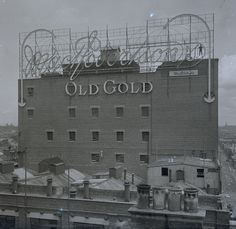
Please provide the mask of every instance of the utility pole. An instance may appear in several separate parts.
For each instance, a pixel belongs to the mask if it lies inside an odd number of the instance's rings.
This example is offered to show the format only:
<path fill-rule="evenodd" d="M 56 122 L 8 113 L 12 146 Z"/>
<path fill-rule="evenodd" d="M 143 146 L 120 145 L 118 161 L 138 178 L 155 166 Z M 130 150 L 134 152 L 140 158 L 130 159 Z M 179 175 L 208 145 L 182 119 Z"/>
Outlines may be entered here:
<path fill-rule="evenodd" d="M 24 164 L 25 174 L 25 178 L 24 193 L 24 207 L 25 223 L 25 228 L 28 228 L 27 221 L 27 148 L 25 148 L 24 152 L 23 150 L 24 158 Z"/>

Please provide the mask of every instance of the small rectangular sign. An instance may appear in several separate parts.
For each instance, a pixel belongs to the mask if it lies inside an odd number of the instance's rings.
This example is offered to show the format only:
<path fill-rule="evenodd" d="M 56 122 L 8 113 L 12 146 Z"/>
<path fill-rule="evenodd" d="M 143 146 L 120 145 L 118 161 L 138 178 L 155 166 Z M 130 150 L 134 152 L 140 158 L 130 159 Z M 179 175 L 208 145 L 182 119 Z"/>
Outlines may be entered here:
<path fill-rule="evenodd" d="M 182 70 L 178 71 L 169 71 L 169 76 L 177 77 L 180 76 L 197 76 L 198 74 L 198 70 Z"/>

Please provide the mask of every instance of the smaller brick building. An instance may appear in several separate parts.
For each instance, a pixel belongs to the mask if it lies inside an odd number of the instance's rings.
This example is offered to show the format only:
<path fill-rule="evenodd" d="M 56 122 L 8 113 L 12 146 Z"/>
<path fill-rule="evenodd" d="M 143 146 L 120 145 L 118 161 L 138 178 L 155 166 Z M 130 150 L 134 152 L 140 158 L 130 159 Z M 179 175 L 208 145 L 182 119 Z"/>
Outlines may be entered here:
<path fill-rule="evenodd" d="M 169 184 L 172 182 L 176 182 L 181 181 L 190 184 L 199 188 L 207 191 L 207 193 L 218 194 L 221 192 L 220 181 L 220 166 L 215 162 L 210 159 L 205 159 L 194 157 L 185 157 L 180 158 L 172 157 L 171 158 L 167 158 L 151 163 L 148 167 L 148 183 L 151 185 L 164 186 Z"/>

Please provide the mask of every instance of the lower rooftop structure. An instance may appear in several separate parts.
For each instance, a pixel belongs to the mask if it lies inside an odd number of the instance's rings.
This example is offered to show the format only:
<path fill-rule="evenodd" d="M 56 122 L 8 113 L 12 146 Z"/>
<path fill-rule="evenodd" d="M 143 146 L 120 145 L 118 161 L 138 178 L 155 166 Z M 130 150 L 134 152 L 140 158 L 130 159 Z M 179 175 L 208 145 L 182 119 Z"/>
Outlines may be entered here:
<path fill-rule="evenodd" d="M 148 169 L 147 181 L 151 185 L 160 185 L 164 186 L 174 182 L 182 182 L 187 183 L 194 186 L 206 191 L 208 193 L 215 194 L 219 194 L 221 191 L 220 170 L 220 166 L 219 162 L 209 159 L 205 159 L 197 157 L 165 157 L 153 162 L 149 164 Z"/>
<path fill-rule="evenodd" d="M 17 174 L 21 175 L 25 168 L 19 168 L 14 173 L 4 174 L 0 174 L 0 226 L 8 225 L 8 228 L 60 228 L 116 229 L 120 228 L 129 229 L 146 229 L 163 228 L 175 229 L 192 228 L 230 228 L 230 215 L 220 195 L 213 195 L 192 186 L 180 182 L 158 187 L 140 183 L 136 185 L 124 179 L 124 173 L 120 176 L 115 178 L 115 171 L 121 168 L 114 168 L 109 170 L 108 176 L 97 179 L 82 173 L 74 169 L 67 169 L 62 173 L 58 174 L 54 170 L 41 173 L 26 170 L 31 176 L 24 181 L 23 177 L 18 178 Z"/>

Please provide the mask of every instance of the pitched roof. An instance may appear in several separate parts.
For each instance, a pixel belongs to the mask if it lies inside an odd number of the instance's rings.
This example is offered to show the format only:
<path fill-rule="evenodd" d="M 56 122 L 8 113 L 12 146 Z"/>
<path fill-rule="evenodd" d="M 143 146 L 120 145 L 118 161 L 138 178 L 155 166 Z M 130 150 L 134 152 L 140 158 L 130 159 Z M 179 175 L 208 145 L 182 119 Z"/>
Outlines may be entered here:
<path fill-rule="evenodd" d="M 95 183 L 91 184 L 90 188 L 91 187 L 92 188 L 106 190 L 124 190 L 124 182 L 121 180 L 113 178 L 108 178 L 110 179 L 104 179 L 99 183 Z M 136 186 L 131 184 L 130 188 L 132 191 L 136 191 Z"/>
<path fill-rule="evenodd" d="M 56 175 L 48 171 L 37 175 L 33 177 L 28 177 L 27 175 L 27 184 L 36 185 L 45 185 L 47 184 L 47 180 L 48 178 L 52 178 L 53 186 L 57 186 L 57 187 L 61 186 L 62 187 L 66 187 L 68 186 L 68 182 L 71 184 L 78 182 L 84 179 L 85 177 L 85 175 L 79 171 L 74 169 L 70 169 L 69 171 L 67 170 L 65 170 L 65 172 L 61 174 Z"/>

